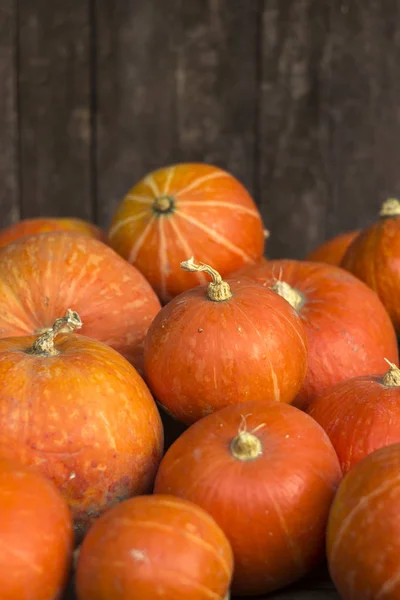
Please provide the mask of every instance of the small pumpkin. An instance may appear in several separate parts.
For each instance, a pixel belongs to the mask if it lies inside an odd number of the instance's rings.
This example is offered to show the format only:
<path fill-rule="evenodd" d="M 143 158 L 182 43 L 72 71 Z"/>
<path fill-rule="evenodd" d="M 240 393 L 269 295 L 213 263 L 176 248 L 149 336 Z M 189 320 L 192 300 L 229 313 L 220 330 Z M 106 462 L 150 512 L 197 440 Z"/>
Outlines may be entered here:
<path fill-rule="evenodd" d="M 0 456 L 4 456 L 34 467 L 54 482 L 67 500 L 72 511 L 77 539 L 81 537 L 91 522 L 105 510 L 117 502 L 132 495 L 146 492 L 151 488 L 163 449 L 163 435 L 160 417 L 154 401 L 146 385 L 135 369 L 117 352 L 96 340 L 72 333 L 83 325 L 79 316 L 75 311 L 67 311 L 66 316 L 56 320 L 53 327 L 39 336 L 0 339 Z"/>
<path fill-rule="evenodd" d="M 117 208 L 108 234 L 111 246 L 122 256 L 141 271 L 156 291 L 163 304 L 180 293 L 195 286 L 207 282 L 204 274 L 200 272 L 190 276 L 179 268 L 179 262 L 194 254 L 200 262 L 208 262 L 212 259 L 216 269 L 224 276 L 245 264 L 254 261 L 264 253 L 264 232 L 261 216 L 253 200 L 243 185 L 228 172 L 210 165 L 198 163 L 182 163 L 159 169 L 147 175 L 130 190 Z"/>
<path fill-rule="evenodd" d="M 273 401 L 290 403 L 299 391 L 303 383 L 307 367 L 307 347 L 303 325 L 295 310 L 285 301 L 272 291 L 251 282 L 234 280 L 224 281 L 218 272 L 208 265 L 198 265 L 191 259 L 181 264 L 182 268 L 190 272 L 206 272 L 212 279 L 208 286 L 199 286 L 188 291 L 175 298 L 159 312 L 149 329 L 145 342 L 144 357 L 144 368 L 146 380 L 159 403 L 174 417 L 186 424 L 190 424 L 210 413 L 227 405 L 250 400 L 264 402 Z"/>
<path fill-rule="evenodd" d="M 246 277 L 274 290 L 291 304 L 295 308 L 305 327 L 309 347 L 308 370 L 304 384 L 293 405 L 306 410 L 311 400 L 337 383 L 356 376 L 383 372 L 386 367 L 384 356 L 391 362 L 398 363 L 398 351 L 396 335 L 388 314 L 376 294 L 354 276 L 338 267 L 327 264 L 289 260 L 262 261 L 246 267 L 235 273 L 236 277 Z"/>
<path fill-rule="evenodd" d="M 198 421 L 178 438 L 163 457 L 156 478 L 154 490 L 156 494 L 172 494 L 196 503 L 212 515 L 228 537 L 233 549 L 235 567 L 232 588 L 233 593 L 243 595 L 268 593 L 283 587 L 303 576 L 323 558 L 326 523 L 330 506 L 341 477 L 339 462 L 328 437 L 320 426 L 305 413 L 289 405 L 273 402 L 265 403 L 249 402 L 244 404 L 228 406 Z"/>
<path fill-rule="evenodd" d="M 107 242 L 107 236 L 105 232 L 97 226 L 90 222 L 76 218 L 55 218 L 47 217 L 45 218 L 40 218 L 24 219 L 0 230 L 0 247 L 4 246 L 18 239 L 39 233 L 59 231 L 70 231 L 98 239 L 103 242 Z"/>
<path fill-rule="evenodd" d="M 369 375 L 350 379 L 333 386 L 312 401 L 307 411 L 326 431 L 338 455 L 343 473 L 347 473 L 363 458 L 375 450 L 392 443 L 400 442 L 400 369 L 391 363 L 389 369 L 382 375 Z"/>
<path fill-rule="evenodd" d="M 383 203 L 378 221 L 363 230 L 359 236 L 351 243 L 342 260 L 341 266 L 353 274 L 364 282 L 377 293 L 387 310 L 394 324 L 396 331 L 400 334 L 400 201 L 395 199 L 389 199 Z"/>
<path fill-rule="evenodd" d="M 82 333 L 106 343 L 122 354 L 138 369 L 142 369 L 144 339 L 150 323 L 161 307 L 155 293 L 140 272 L 121 258 L 110 248 L 100 241 L 71 232 L 54 232 L 38 234 L 19 240 L 0 249 L 0 337 L 10 337 L 20 335 L 31 335 L 48 327 L 72 305 L 79 313 L 83 321 Z"/>
<path fill-rule="evenodd" d="M 305 260 L 315 262 L 322 262 L 328 264 L 339 266 L 348 247 L 357 236 L 359 234 L 359 230 L 344 232 L 326 241 L 313 250 L 312 252 L 308 254 Z"/>
<path fill-rule="evenodd" d="M 399 562 L 400 550 L 400 524 L 399 515 L 400 493 L 400 444 L 394 444 L 377 450 L 359 462 L 344 478 L 335 497 L 329 519 L 327 534 L 327 554 L 330 574 L 341 598 L 345 600 L 364 600 L 371 599 L 398 600 L 400 593 Z"/>
<path fill-rule="evenodd" d="M 208 513 L 191 502 L 168 495 L 141 496 L 126 500 L 108 511 L 96 521 L 83 542 L 77 563 L 76 582 L 78 600 L 155 600 L 159 599 L 188 600 L 222 600 L 228 590 L 233 570 L 233 557 L 231 547 L 224 533 Z"/>
<path fill-rule="evenodd" d="M 0 581 L 1 599 L 6 600 L 21 600 L 25 598 L 52 600 L 59 597 L 66 585 L 71 564 L 73 543 L 73 534 L 71 514 L 66 502 L 53 483 L 34 470 L 27 468 L 16 462 L 0 457 L 0 536 L 1 542 L 0 565 Z"/>

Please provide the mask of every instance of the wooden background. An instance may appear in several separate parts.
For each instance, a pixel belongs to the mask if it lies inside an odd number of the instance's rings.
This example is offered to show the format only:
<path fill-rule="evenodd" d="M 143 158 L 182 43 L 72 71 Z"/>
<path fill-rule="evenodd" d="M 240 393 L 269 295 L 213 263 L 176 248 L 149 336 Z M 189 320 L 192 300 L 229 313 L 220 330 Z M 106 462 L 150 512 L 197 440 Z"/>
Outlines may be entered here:
<path fill-rule="evenodd" d="M 361 226 L 372 220 L 385 196 L 400 194 L 400 0 L 0 0 L 0 226 L 24 217 L 69 215 L 90 219 L 106 227 L 117 204 L 127 190 L 148 171 L 172 162 L 199 160 L 213 163 L 232 171 L 255 196 L 271 234 L 268 255 L 301 257 L 321 240 L 341 230 Z"/>

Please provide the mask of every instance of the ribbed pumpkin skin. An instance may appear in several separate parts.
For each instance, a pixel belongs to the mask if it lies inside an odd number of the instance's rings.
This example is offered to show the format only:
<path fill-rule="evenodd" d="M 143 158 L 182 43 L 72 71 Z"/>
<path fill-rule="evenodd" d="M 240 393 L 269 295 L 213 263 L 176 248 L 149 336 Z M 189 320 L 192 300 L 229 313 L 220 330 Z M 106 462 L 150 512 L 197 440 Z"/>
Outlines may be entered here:
<path fill-rule="evenodd" d="M 42 218 L 24 219 L 18 222 L 0 230 L 0 247 L 1 247 L 23 237 L 40 233 L 59 231 L 71 231 L 86 236 L 92 237 L 101 241 L 106 242 L 107 238 L 106 233 L 94 224 L 84 220 L 75 218 L 52 218 Z"/>
<path fill-rule="evenodd" d="M 60 598 L 67 581 L 72 555 L 73 539 L 72 520 L 67 504 L 53 484 L 38 473 L 19 464 L 1 457 L 0 462 L 0 536 L 2 548 L 0 555 L 0 587 L 2 600 L 21 600 L 27 598 L 46 600 L 53 600 Z"/>
<path fill-rule="evenodd" d="M 351 244 L 342 259 L 341 266 L 364 282 L 377 293 L 387 310 L 398 333 L 400 333 L 400 217 L 382 219 L 363 231 Z"/>
<path fill-rule="evenodd" d="M 184 291 L 208 281 L 204 274 L 188 274 L 180 269 L 180 262 L 194 256 L 196 261 L 211 264 L 223 276 L 258 258 L 263 254 L 264 244 L 263 222 L 254 201 L 246 190 L 232 175 L 214 166 L 197 163 L 183 163 L 154 171 L 135 185 L 121 202 L 114 216 L 109 233 L 110 245 L 122 256 L 137 267 L 146 277 L 164 303 Z M 158 198 L 170 198 L 173 204 L 170 212 L 158 213 L 154 206 Z"/>
<path fill-rule="evenodd" d="M 231 298 L 222 302 L 210 301 L 207 296 L 207 286 L 200 286 L 184 293 L 162 308 L 150 327 L 145 343 L 145 377 L 155 398 L 178 420 L 190 424 L 210 413 L 230 404 L 252 400 L 263 402 L 275 401 L 289 403 L 293 400 L 303 384 L 307 368 L 307 346 L 305 332 L 300 319 L 292 307 L 275 293 L 251 282 L 240 282 L 228 279 L 232 294 Z"/>
<path fill-rule="evenodd" d="M 43 328 L 49 327 L 70 308 L 78 312 L 83 322 L 82 334 L 99 340 L 109 345 L 125 356 L 137 368 L 141 370 L 143 361 L 143 346 L 148 327 L 161 306 L 152 288 L 139 271 L 127 263 L 110 248 L 98 240 L 68 232 L 57 232 L 40 234 L 19 240 L 0 249 L 0 337 L 30 335 Z"/>
<path fill-rule="evenodd" d="M 327 554 L 330 574 L 342 600 L 398 600 L 400 593 L 399 560 L 400 552 L 400 522 L 399 515 L 400 493 L 400 443 L 377 450 L 357 464 L 344 478 L 335 498 L 330 515 L 327 534 Z"/>
<path fill-rule="evenodd" d="M 400 442 L 400 387 L 388 387 L 382 384 L 382 376 L 366 376 L 349 379 L 332 387 L 312 401 L 307 411 L 323 428 L 327 433 L 338 455 L 343 473 L 347 473 L 363 458 L 379 448 L 394 443 Z"/>
<path fill-rule="evenodd" d="M 60 353 L 56 356 L 36 356 L 26 353 L 36 337 L 0 339 L 0 454 L 34 467 L 54 482 L 68 501 L 73 515 L 77 536 L 81 535 L 96 516 L 117 502 L 134 494 L 147 492 L 151 486 L 163 451 L 163 436 L 161 420 L 155 403 L 146 385 L 135 369 L 118 353 L 98 341 L 75 334 L 61 334 L 56 337 L 55 346 Z"/>
<path fill-rule="evenodd" d="M 341 471 L 337 457 L 328 437 L 320 426 L 303 412 L 291 406 L 280 403 L 248 403 L 227 407 L 198 421 L 177 439 L 162 459 L 155 483 L 155 493 L 172 494 L 196 503 L 211 514 L 226 534 L 233 548 L 235 568 L 232 589 L 234 594 L 265 594 L 285 586 L 302 576 L 323 558 L 326 523 L 331 502 L 341 479 Z M 232 455 L 230 449 L 233 441 L 245 424 L 247 432 L 252 432 L 262 443 L 262 453 L 252 460 L 240 461 Z"/>
<path fill-rule="evenodd" d="M 342 259 L 349 246 L 359 233 L 359 230 L 342 233 L 326 241 L 309 253 L 305 260 L 315 262 L 321 262 L 337 266 L 340 266 Z"/>
<path fill-rule="evenodd" d="M 193 503 L 168 495 L 136 497 L 125 501 L 104 514 L 93 526 L 82 544 L 77 567 L 76 584 L 78 600 L 198 600 L 223 599 L 229 587 L 233 568 L 233 553 L 227 538 L 211 516 Z"/>
<path fill-rule="evenodd" d="M 246 277 L 267 287 L 271 286 L 279 279 L 287 283 L 303 295 L 303 304 L 298 310 L 306 331 L 309 349 L 308 372 L 302 389 L 293 404 L 299 408 L 306 409 L 311 401 L 330 387 L 341 381 L 358 376 L 385 372 L 387 365 L 385 358 L 397 365 L 398 359 L 398 351 L 396 335 L 388 314 L 376 294 L 363 283 L 349 273 L 335 266 L 296 260 L 278 260 L 270 261 L 262 260 L 235 273 L 235 277 Z"/>

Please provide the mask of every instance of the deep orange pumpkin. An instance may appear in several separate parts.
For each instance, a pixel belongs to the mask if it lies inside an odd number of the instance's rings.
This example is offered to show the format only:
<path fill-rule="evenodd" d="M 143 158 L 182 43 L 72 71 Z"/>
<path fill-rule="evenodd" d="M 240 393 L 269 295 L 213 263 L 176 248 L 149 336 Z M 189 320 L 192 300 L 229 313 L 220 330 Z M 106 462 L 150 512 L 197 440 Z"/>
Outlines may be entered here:
<path fill-rule="evenodd" d="M 343 473 L 347 473 L 351 469 L 363 458 L 381 447 L 394 443 L 400 442 L 400 370 L 393 364 L 385 374 L 359 377 L 350 379 L 330 388 L 324 393 L 313 400 L 309 408 L 308 412 L 326 431 L 338 455 Z"/>
<path fill-rule="evenodd" d="M 211 275 L 213 281 L 207 286 L 200 286 L 183 293 L 161 309 L 151 325 L 145 342 L 144 359 L 145 377 L 155 397 L 172 416 L 188 425 L 223 406 L 249 400 L 291 402 L 302 386 L 307 368 L 307 348 L 304 329 L 300 319 L 292 307 L 275 293 L 249 281 L 240 282 L 236 280 L 223 281 L 217 272 L 207 265 L 196 265 L 192 259 L 181 264 L 188 271 L 203 271 Z"/>
<path fill-rule="evenodd" d="M 385 306 L 392 320 L 397 332 L 400 333 L 400 202 L 392 199 L 385 202 L 382 207 L 380 214 L 380 218 L 377 222 L 363 230 L 359 236 L 352 242 L 345 254 L 341 264 L 343 268 L 349 271 L 363 281 L 376 292 Z"/>
<path fill-rule="evenodd" d="M 385 358 L 394 363 L 398 363 L 398 354 L 396 334 L 386 311 L 376 294 L 355 277 L 338 267 L 326 264 L 292 260 L 263 261 L 240 270 L 235 276 L 246 277 L 267 287 L 271 287 L 288 300 L 296 309 L 303 322 L 307 334 L 309 351 L 308 371 L 303 388 L 293 404 L 298 407 L 305 409 L 313 398 L 319 395 L 336 383 L 357 376 L 384 372 L 386 368 Z"/>
<path fill-rule="evenodd" d="M 155 600 L 159 599 L 188 600 L 222 600 L 229 588 L 233 569 L 232 549 L 224 533 L 208 513 L 191 502 L 167 495 L 137 497 L 123 502 L 106 513 L 94 524 L 82 544 L 77 565 L 76 584 L 78 600 Z"/>
<path fill-rule="evenodd" d="M 170 494 L 193 501 L 209 512 L 225 532 L 233 547 L 235 568 L 232 589 L 234 593 L 245 594 L 267 593 L 280 588 L 301 577 L 324 556 L 325 529 L 330 506 L 341 477 L 339 462 L 328 437 L 320 426 L 305 413 L 291 406 L 273 402 L 267 403 L 250 402 L 227 407 L 195 423 L 173 444 L 162 459 L 155 483 L 155 493 Z"/>
<path fill-rule="evenodd" d="M 72 510 L 78 539 L 95 517 L 118 501 L 135 494 L 147 492 L 151 487 L 163 448 L 163 433 L 159 413 L 148 388 L 135 369 L 120 355 L 109 347 L 95 340 L 71 333 L 62 334 L 80 328 L 81 322 L 77 313 L 69 311 L 65 317 L 57 320 L 52 328 L 38 337 L 19 337 L 0 340 L 0 455 L 18 460 L 26 465 L 35 467 L 54 482 L 66 498 Z"/>
<path fill-rule="evenodd" d="M 254 261 L 263 254 L 264 244 L 263 222 L 256 206 L 246 189 L 229 173 L 216 167 L 198 163 L 183 163 L 160 169 L 149 174 L 132 188 L 117 208 L 109 233 L 110 244 L 114 249 L 143 273 L 164 303 L 184 291 L 207 281 L 202 272 L 190 277 L 179 268 L 179 263 L 193 254 L 198 261 L 213 263 L 216 269 L 224 276 L 245 264 Z"/>
<path fill-rule="evenodd" d="M 79 312 L 84 323 L 82 333 L 106 343 L 121 353 L 138 368 L 142 368 L 144 339 L 149 325 L 161 307 L 156 295 L 140 272 L 100 241 L 69 232 L 56 232 L 39 234 L 19 240 L 0 249 L 0 337 L 9 337 L 19 335 L 29 335 L 49 326 L 70 307 Z"/>
<path fill-rule="evenodd" d="M 318 262 L 339 266 L 347 249 L 352 241 L 354 240 L 359 233 L 359 230 L 342 233 L 326 241 L 312 251 L 306 258 L 307 261 Z"/>
<path fill-rule="evenodd" d="M 71 564 L 73 542 L 72 523 L 71 515 L 66 502 L 54 485 L 40 474 L 17 463 L 1 457 L 0 462 L 0 537 L 1 541 L 0 564 L 0 593 L 2 600 L 21 600 L 29 597 L 42 600 L 53 600 L 60 597 L 66 583 Z"/>
<path fill-rule="evenodd" d="M 8 244 L 20 238 L 39 233 L 58 231 L 71 231 L 86 236 L 92 237 L 100 240 L 106 242 L 107 238 L 106 233 L 92 223 L 81 219 L 73 218 L 49 218 L 42 218 L 24 219 L 1 230 L 0 231 L 0 247 Z"/>
<path fill-rule="evenodd" d="M 337 493 L 330 513 L 327 537 L 327 552 L 330 573 L 341 598 L 345 600 L 398 600 L 400 593 L 399 560 L 400 552 L 400 521 L 399 516 L 400 494 L 400 444 L 394 444 L 375 451 L 355 466 L 345 477 Z"/>

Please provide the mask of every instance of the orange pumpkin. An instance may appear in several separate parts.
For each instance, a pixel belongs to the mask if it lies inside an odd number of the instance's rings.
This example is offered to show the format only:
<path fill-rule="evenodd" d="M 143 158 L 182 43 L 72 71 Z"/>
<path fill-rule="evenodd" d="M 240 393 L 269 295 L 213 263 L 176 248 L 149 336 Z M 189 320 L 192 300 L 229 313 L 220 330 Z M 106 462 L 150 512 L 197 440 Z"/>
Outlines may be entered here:
<path fill-rule="evenodd" d="M 66 498 L 72 510 L 77 538 L 84 532 L 91 521 L 107 508 L 126 497 L 148 491 L 151 487 L 163 451 L 163 433 L 159 413 L 148 388 L 135 369 L 120 355 L 109 347 L 95 340 L 71 333 L 63 334 L 81 328 L 81 321 L 77 313 L 68 310 L 66 317 L 55 320 L 53 327 L 38 337 L 19 337 L 0 340 L 0 455 L 19 460 L 26 465 L 35 467 L 54 482 Z"/>
<path fill-rule="evenodd" d="M 365 228 L 349 247 L 344 256 L 341 265 L 345 269 L 349 271 L 364 282 L 377 293 L 390 315 L 397 332 L 400 333 L 400 201 L 393 199 L 389 199 L 383 205 L 380 212 L 380 219 L 369 227 Z"/>
<path fill-rule="evenodd" d="M 151 321 L 160 309 L 160 303 L 151 287 L 139 271 L 122 259 L 109 247 L 97 240 L 68 232 L 56 232 L 39 234 L 19 240 L 0 249 L 0 338 L 21 335 L 30 335 L 49 326 L 71 306 L 80 313 L 84 323 L 82 333 L 106 343 L 122 354 L 137 368 L 142 369 L 144 339 Z"/>
<path fill-rule="evenodd" d="M 298 579 L 313 567 L 324 555 L 325 530 L 330 506 L 341 477 L 339 462 L 328 437 L 320 426 L 305 413 L 291 406 L 273 402 L 267 403 L 249 402 L 244 404 L 226 407 L 192 425 L 168 450 L 161 462 L 155 482 L 155 493 L 176 495 L 196 503 L 212 515 L 228 537 L 233 549 L 235 566 L 232 591 L 241 595 L 269 593 Z"/>
<path fill-rule="evenodd" d="M 40 474 L 19 464 L 1 457 L 0 462 L 0 537 L 1 541 L 0 564 L 0 587 L 2 600 L 20 600 L 30 598 L 39 600 L 53 600 L 60 597 L 66 584 L 71 563 L 73 542 L 72 520 L 67 504 L 54 485 Z"/>
<path fill-rule="evenodd" d="M 199 262 L 213 262 L 216 269 L 224 276 L 245 264 L 254 261 L 264 253 L 264 236 L 262 219 L 254 202 L 244 187 L 229 173 L 213 166 L 195 163 L 184 163 L 163 168 L 149 174 L 132 188 L 120 204 L 114 216 L 109 234 L 110 244 L 114 249 L 143 273 L 164 303 L 180 293 L 197 285 L 206 283 L 206 279 L 202 273 L 190 277 L 179 268 L 179 262 L 194 254 Z"/>
<path fill-rule="evenodd" d="M 315 262 L 322 262 L 328 264 L 339 266 L 348 247 L 357 236 L 359 234 L 359 230 L 342 233 L 326 241 L 315 249 L 307 256 L 305 260 Z"/>
<path fill-rule="evenodd" d="M 400 553 L 400 521 L 399 516 L 400 494 L 400 444 L 393 444 L 374 452 L 362 460 L 345 476 L 335 498 L 329 518 L 327 537 L 327 552 L 330 574 L 341 598 L 345 600 L 398 600 L 400 595 L 399 559 Z"/>
<path fill-rule="evenodd" d="M 107 512 L 94 524 L 82 544 L 77 565 L 76 584 L 78 600 L 155 600 L 159 599 L 184 600 L 222 600 L 228 590 L 233 570 L 233 559 L 232 550 L 225 535 L 210 515 L 193 503 L 167 495 L 137 497 L 123 502 Z"/>
<path fill-rule="evenodd" d="M 207 265 L 197 265 L 191 259 L 182 263 L 182 268 L 192 272 L 204 271 L 214 280 L 207 286 L 200 286 L 183 293 L 161 309 L 149 329 L 145 343 L 145 377 L 154 395 L 163 407 L 177 419 L 188 424 L 224 406 L 248 400 L 285 402 L 290 403 L 301 389 L 307 369 L 307 347 L 304 329 L 300 319 L 292 307 L 275 293 L 256 284 L 234 280 L 223 281 L 217 271 Z"/>
<path fill-rule="evenodd" d="M 248 278 L 274 290 L 289 302 L 297 311 L 305 327 L 309 346 L 308 370 L 304 385 L 294 402 L 295 406 L 306 409 L 311 401 L 330 387 L 341 381 L 357 376 L 383 372 L 386 367 L 385 358 L 394 363 L 398 363 L 398 351 L 396 335 L 388 314 L 376 294 L 355 277 L 338 267 L 326 264 L 292 260 L 280 260 L 264 261 L 243 268 L 234 275 L 237 277 Z"/>
<path fill-rule="evenodd" d="M 100 240 L 106 242 L 107 238 L 106 233 L 92 223 L 76 218 L 53 218 L 48 217 L 42 218 L 24 219 L 18 222 L 0 230 L 0 247 L 8 244 L 20 238 L 39 233 L 58 231 L 70 231 L 78 233 L 82 235 L 92 237 Z"/>

